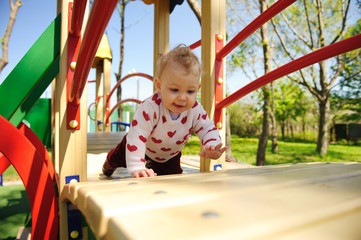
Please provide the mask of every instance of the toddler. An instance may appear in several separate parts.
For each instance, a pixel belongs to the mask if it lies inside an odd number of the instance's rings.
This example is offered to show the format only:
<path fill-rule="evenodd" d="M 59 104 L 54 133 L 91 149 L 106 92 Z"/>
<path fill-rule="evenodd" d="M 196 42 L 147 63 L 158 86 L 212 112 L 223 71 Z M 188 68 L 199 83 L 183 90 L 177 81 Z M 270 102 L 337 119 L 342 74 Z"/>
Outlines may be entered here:
<path fill-rule="evenodd" d="M 154 80 L 156 91 L 153 95 L 142 102 L 135 113 L 128 133 L 117 147 L 109 152 L 106 160 L 103 166 L 103 174 L 107 176 L 111 176 L 117 167 L 126 167 L 129 173 L 135 178 L 171 174 L 183 173 L 180 164 L 181 152 L 191 134 L 192 130 L 200 139 L 203 149 L 199 154 L 200 156 L 213 159 L 218 159 L 226 149 L 222 145 L 218 130 L 215 126 L 214 122 L 209 119 L 204 109 L 196 100 L 197 93 L 200 88 L 199 82 L 201 70 L 199 60 L 192 51 L 184 45 L 179 45 L 167 54 L 161 56 L 157 64 L 158 72 Z"/>

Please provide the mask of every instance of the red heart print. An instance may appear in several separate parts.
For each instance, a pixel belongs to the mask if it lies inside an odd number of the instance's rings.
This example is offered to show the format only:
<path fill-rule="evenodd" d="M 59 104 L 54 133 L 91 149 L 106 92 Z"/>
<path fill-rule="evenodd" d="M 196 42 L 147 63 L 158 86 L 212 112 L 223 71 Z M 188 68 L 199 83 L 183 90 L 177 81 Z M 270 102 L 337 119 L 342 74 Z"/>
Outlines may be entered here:
<path fill-rule="evenodd" d="M 177 151 L 175 152 L 170 154 L 171 156 L 175 155 L 179 153 L 179 151 Z"/>
<path fill-rule="evenodd" d="M 150 119 L 148 114 L 144 111 L 143 112 L 143 116 L 146 121 L 149 121 Z"/>
<path fill-rule="evenodd" d="M 127 149 L 131 152 L 133 152 L 137 150 L 138 149 L 137 146 L 133 145 L 127 144 Z"/>
<path fill-rule="evenodd" d="M 170 138 L 172 138 L 176 132 L 176 130 L 173 132 L 170 131 L 167 133 Z"/>
<path fill-rule="evenodd" d="M 171 148 L 161 148 L 162 151 L 166 152 L 171 150 Z"/>
<path fill-rule="evenodd" d="M 185 124 L 187 120 L 187 116 L 185 116 L 181 121 L 182 124 Z"/>
<path fill-rule="evenodd" d="M 162 99 L 158 98 L 158 94 L 157 93 L 153 95 L 152 100 L 158 105 L 160 105 L 161 101 L 161 100 Z"/>
<path fill-rule="evenodd" d="M 154 137 L 151 138 L 153 142 L 157 144 L 162 143 L 162 140 L 161 139 L 157 139 Z"/>
<path fill-rule="evenodd" d="M 141 157 L 140 161 L 145 162 L 146 162 L 146 159 L 142 158 Z"/>
<path fill-rule="evenodd" d="M 162 119 L 163 123 L 165 123 L 167 121 L 165 116 L 163 114 Z"/>
<path fill-rule="evenodd" d="M 156 154 L 156 151 L 151 150 L 150 148 L 146 148 L 148 151 L 154 154 Z"/>
<path fill-rule="evenodd" d="M 197 100 L 194 105 L 193 104 L 192 108 L 195 108 L 198 104 Z"/>
<path fill-rule="evenodd" d="M 177 141 L 176 144 L 179 145 L 183 144 L 185 141 L 185 140 L 181 141 Z"/>
<path fill-rule="evenodd" d="M 155 111 L 154 114 L 154 119 L 157 119 L 157 115 Z"/>
<path fill-rule="evenodd" d="M 133 119 L 131 124 L 133 127 L 137 126 L 138 123 L 137 120 L 134 119 L 134 121 Z"/>
<path fill-rule="evenodd" d="M 203 130 L 203 127 L 202 127 L 198 130 L 194 132 L 197 134 L 202 130 Z"/>
<path fill-rule="evenodd" d="M 202 118 L 205 120 L 207 118 L 207 114 L 206 112 L 203 116 L 202 114 Z"/>
<path fill-rule="evenodd" d="M 146 143 L 147 142 L 147 138 L 146 138 L 142 135 L 140 135 L 139 138 L 142 142 Z"/>

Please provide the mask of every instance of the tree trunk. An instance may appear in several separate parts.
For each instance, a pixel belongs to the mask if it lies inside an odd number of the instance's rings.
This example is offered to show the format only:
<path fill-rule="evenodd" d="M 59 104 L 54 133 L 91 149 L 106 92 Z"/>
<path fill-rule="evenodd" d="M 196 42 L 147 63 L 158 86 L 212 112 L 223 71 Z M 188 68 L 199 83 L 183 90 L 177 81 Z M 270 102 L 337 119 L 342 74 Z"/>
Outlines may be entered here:
<path fill-rule="evenodd" d="M 278 151 L 277 134 L 277 125 L 275 115 L 275 102 L 273 82 L 270 83 L 271 88 L 271 92 L 272 96 L 271 101 L 271 110 L 270 114 L 271 122 L 272 147 L 271 149 L 272 153 L 276 153 Z"/>
<path fill-rule="evenodd" d="M 120 60 L 119 65 L 118 72 L 116 75 L 115 73 L 117 82 L 121 79 L 122 73 L 122 67 L 124 59 L 124 15 L 126 4 L 125 0 L 122 0 L 120 4 L 120 14 L 121 26 L 120 33 L 121 31 L 120 44 Z M 118 108 L 118 121 L 122 122 L 123 121 L 122 114 L 123 110 L 123 106 L 121 104 Z M 122 99 L 122 88 L 120 84 L 119 87 L 117 89 L 117 102 L 120 102 Z"/>
<path fill-rule="evenodd" d="M 262 89 L 264 97 L 263 114 L 262 131 L 262 132 L 259 138 L 258 148 L 257 155 L 256 165 L 258 166 L 262 166 L 266 164 L 266 159 L 265 161 L 267 144 L 269 133 L 269 122 L 268 118 L 269 112 L 269 89 L 267 84 L 266 86 L 262 87 Z"/>
<path fill-rule="evenodd" d="M 263 112 L 263 117 L 262 132 L 259 139 L 257 154 L 256 165 L 261 166 L 266 164 L 266 158 L 265 160 L 266 152 L 267 142 L 269 134 L 269 122 L 268 118 L 269 118 L 270 92 L 270 88 L 268 84 L 262 87 L 264 99 Z M 264 65 L 265 74 L 269 72 L 271 63 L 270 58 L 270 53 L 268 35 L 267 31 L 268 25 L 266 22 L 261 28 L 261 37 L 263 45 Z M 263 13 L 267 8 L 267 4 L 266 0 L 259 0 L 260 6 L 260 13 Z"/>
<path fill-rule="evenodd" d="M 201 24 L 201 9 L 199 3 L 198 4 L 197 0 L 187 0 L 188 3 L 190 7 L 196 16 L 200 24 Z"/>
<path fill-rule="evenodd" d="M 319 109 L 320 113 L 319 122 L 319 127 L 318 134 L 317 147 L 316 149 L 317 153 L 323 156 L 327 154 L 328 147 L 329 143 L 328 132 L 329 125 L 328 121 L 330 113 L 330 102 L 328 98 L 324 101 L 319 101 Z"/>
<path fill-rule="evenodd" d="M 0 74 L 3 69 L 8 63 L 8 44 L 10 37 L 15 21 L 18 11 L 18 10 L 22 5 L 22 4 L 21 0 L 16 0 L 14 5 L 13 0 L 10 0 L 10 14 L 8 24 L 5 33 L 2 38 L 1 40 L 2 50 L 2 56 L 0 59 Z"/>

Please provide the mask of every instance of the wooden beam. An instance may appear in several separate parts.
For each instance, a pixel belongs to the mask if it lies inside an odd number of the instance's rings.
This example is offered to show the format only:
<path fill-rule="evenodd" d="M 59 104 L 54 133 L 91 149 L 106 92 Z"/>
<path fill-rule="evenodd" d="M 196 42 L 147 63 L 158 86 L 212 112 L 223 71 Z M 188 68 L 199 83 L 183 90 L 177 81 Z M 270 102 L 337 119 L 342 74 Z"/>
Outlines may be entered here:
<path fill-rule="evenodd" d="M 202 26 L 201 35 L 202 48 L 201 52 L 202 56 L 201 58 L 202 66 L 202 76 L 201 101 L 202 105 L 209 115 L 210 119 L 214 119 L 215 101 L 215 64 L 216 54 L 215 50 L 216 46 L 216 35 L 221 33 L 224 37 L 226 33 L 226 21 L 225 0 L 202 0 Z M 204 158 L 201 158 L 200 171 L 205 172 L 214 170 L 214 165 L 224 165 L 225 158 L 224 153 L 219 160 L 212 160 Z M 220 132 L 223 143 L 225 146 L 225 129 L 226 127 L 225 120 L 221 131 Z M 222 72 L 226 72 L 224 61 L 223 63 L 224 67 Z M 223 83 L 225 86 L 225 75 L 224 73 Z"/>

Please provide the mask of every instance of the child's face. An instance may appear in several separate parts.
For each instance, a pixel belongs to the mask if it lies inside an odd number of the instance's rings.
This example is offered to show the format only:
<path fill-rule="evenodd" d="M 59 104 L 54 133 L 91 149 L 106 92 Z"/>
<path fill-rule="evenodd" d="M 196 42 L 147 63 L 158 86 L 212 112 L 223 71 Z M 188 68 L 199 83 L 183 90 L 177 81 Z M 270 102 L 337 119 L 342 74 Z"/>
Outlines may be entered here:
<path fill-rule="evenodd" d="M 187 73 L 183 66 L 175 65 L 167 65 L 163 71 L 160 77 L 161 79 L 156 78 L 155 83 L 156 89 L 161 95 L 163 103 L 168 110 L 174 113 L 181 113 L 191 108 L 195 104 L 197 93 L 200 87 L 198 76 L 192 73 Z"/>

